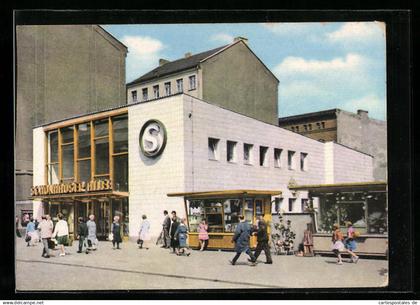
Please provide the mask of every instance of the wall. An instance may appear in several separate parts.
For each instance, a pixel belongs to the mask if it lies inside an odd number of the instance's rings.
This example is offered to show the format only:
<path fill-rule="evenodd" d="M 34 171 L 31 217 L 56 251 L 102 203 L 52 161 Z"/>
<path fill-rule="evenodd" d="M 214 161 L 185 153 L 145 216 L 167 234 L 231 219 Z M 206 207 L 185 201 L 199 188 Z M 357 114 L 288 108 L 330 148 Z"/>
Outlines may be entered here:
<path fill-rule="evenodd" d="M 125 64 L 126 48 L 117 42 L 101 28 L 95 25 L 56 25 L 52 26 L 16 26 L 17 89 L 16 108 L 16 170 L 26 174 L 26 181 L 21 182 L 25 191 L 16 192 L 16 200 L 25 200 L 29 195 L 29 190 L 26 186 L 32 181 L 32 127 L 72 116 L 99 110 L 126 103 L 125 76 Z"/>
<path fill-rule="evenodd" d="M 153 92 L 153 86 L 159 85 L 159 96 L 164 98 L 165 94 L 165 83 L 170 81 L 171 85 L 171 94 L 177 93 L 177 79 L 183 79 L 183 92 L 187 93 L 190 95 L 200 98 L 200 88 L 201 82 L 199 78 L 199 74 L 196 68 L 188 71 L 183 71 L 180 73 L 170 75 L 170 76 L 159 78 L 158 81 L 149 81 L 144 83 L 138 84 L 133 85 L 127 88 L 127 95 L 128 103 L 134 103 L 132 96 L 132 91 L 137 91 L 137 102 L 143 101 L 142 94 L 142 89 L 147 87 L 148 91 L 148 100 L 154 99 Z M 192 90 L 189 89 L 189 76 L 193 75 L 197 76 L 196 77 L 196 89 Z"/>
<path fill-rule="evenodd" d="M 213 103 L 239 113 L 244 114 L 265 122 L 278 125 L 278 81 L 263 65 L 249 49 L 245 46 L 244 42 L 240 42 L 202 63 L 203 100 Z"/>
<path fill-rule="evenodd" d="M 130 235 L 134 237 L 138 236 L 142 214 L 146 214 L 151 224 L 151 236 L 158 236 L 162 228 L 163 216 L 163 210 L 176 210 L 180 216 L 185 216 L 183 198 L 166 197 L 167 193 L 184 191 L 184 119 L 184 110 L 182 100 L 182 94 L 160 100 L 138 104 L 128 108 L 129 126 L 129 194 Z M 157 119 L 163 123 L 167 131 L 167 142 L 163 153 L 155 159 L 146 158 L 141 152 L 139 144 L 139 133 L 144 123 L 151 119 Z"/>
<path fill-rule="evenodd" d="M 299 128 L 298 134 L 299 133 L 313 139 L 317 140 L 321 140 L 325 142 L 332 141 L 337 141 L 337 121 L 334 116 L 334 119 L 316 118 L 312 120 L 308 119 L 302 119 L 301 121 L 294 123 L 282 123 L 278 125 L 291 131 L 293 126 L 295 129 L 297 125 Z M 305 131 L 304 125 L 312 124 L 312 130 Z M 317 124 L 318 122 L 322 127 L 321 123 L 325 124 L 325 128 L 319 128 Z"/>
<path fill-rule="evenodd" d="M 374 156 L 374 171 L 373 176 L 375 180 L 387 180 L 387 126 L 385 121 L 374 120 L 369 118 L 367 112 L 361 112 L 359 115 L 344 111 L 340 111 L 337 118 L 338 122 L 338 129 L 337 142 L 356 149 L 365 152 Z"/>
<path fill-rule="evenodd" d="M 45 142 L 45 134 L 42 127 L 33 129 L 33 142 L 37 144 L 33 146 L 33 155 L 37 157 L 34 158 L 33 167 L 34 172 L 32 185 L 45 185 L 45 161 L 46 157 Z M 42 207 L 42 202 L 33 200 L 33 210 L 34 212 L 33 217 L 37 219 L 41 218 L 43 212 Z"/>

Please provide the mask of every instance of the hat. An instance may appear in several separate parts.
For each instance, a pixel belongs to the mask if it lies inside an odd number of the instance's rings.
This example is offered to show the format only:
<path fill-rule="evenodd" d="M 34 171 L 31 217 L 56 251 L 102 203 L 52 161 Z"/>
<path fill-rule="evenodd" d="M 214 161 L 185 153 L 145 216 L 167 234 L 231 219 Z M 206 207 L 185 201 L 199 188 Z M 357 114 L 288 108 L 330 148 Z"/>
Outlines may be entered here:
<path fill-rule="evenodd" d="M 333 228 L 336 229 L 340 228 L 339 227 L 339 224 L 335 223 L 334 225 L 333 223 Z"/>

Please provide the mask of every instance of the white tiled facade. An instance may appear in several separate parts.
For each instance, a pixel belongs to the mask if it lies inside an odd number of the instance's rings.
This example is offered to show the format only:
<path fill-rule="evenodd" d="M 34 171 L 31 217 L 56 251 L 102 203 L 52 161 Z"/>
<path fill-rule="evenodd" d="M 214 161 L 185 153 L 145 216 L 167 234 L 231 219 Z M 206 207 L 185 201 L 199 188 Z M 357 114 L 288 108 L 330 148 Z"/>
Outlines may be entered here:
<path fill-rule="evenodd" d="M 181 94 L 149 102 L 128 106 L 129 172 L 129 230 L 132 237 L 137 237 L 142 214 L 146 214 L 151 224 L 151 232 L 154 237 L 160 233 L 164 210 L 176 210 L 181 218 L 186 215 L 183 198 L 167 197 L 167 193 L 239 189 L 281 190 L 283 199 L 280 209 L 288 212 L 289 198 L 296 198 L 292 212 L 301 212 L 301 199 L 307 196 L 307 192 L 297 192 L 293 193 L 288 190 L 288 184 L 292 182 L 298 184 L 313 184 L 372 181 L 372 157 L 333 143 L 322 143 L 282 128 L 259 121 L 207 103 L 189 95 Z M 165 126 L 167 133 L 167 142 L 162 154 L 155 158 L 147 158 L 141 152 L 139 142 L 139 134 L 143 124 L 152 119 L 159 120 Z M 45 136 L 41 127 L 34 130 L 34 185 L 44 184 L 44 165 L 45 155 L 44 146 Z M 218 160 L 209 160 L 208 141 L 209 137 L 219 139 Z M 244 143 L 253 144 L 252 165 L 244 164 L 243 149 Z M 236 142 L 235 162 L 227 161 L 226 149 L 228 140 Z M 259 146 L 268 147 L 266 166 L 260 166 L 259 153 Z M 289 169 L 287 159 L 288 151 L 295 151 L 295 169 Z M 281 166 L 276 168 L 274 157 L 274 148 L 282 149 Z M 307 153 L 306 170 L 301 170 L 300 161 L 300 153 Z M 34 203 L 34 207 L 39 208 L 39 203 Z"/>
<path fill-rule="evenodd" d="M 44 142 L 45 140 L 45 134 L 42 127 L 33 129 L 33 174 L 34 172 L 33 179 L 33 185 L 41 185 L 45 184 L 45 162 L 46 154 Z M 43 212 L 42 209 L 42 201 L 33 201 L 33 217 L 39 220 Z"/>

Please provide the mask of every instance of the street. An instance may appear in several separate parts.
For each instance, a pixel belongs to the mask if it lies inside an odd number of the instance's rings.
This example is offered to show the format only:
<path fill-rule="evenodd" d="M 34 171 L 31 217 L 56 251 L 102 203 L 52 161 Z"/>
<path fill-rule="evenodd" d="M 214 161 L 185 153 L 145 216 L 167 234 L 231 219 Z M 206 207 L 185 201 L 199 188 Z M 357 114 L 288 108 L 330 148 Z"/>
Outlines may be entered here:
<path fill-rule="evenodd" d="M 173 289 L 274 288 L 278 289 L 287 288 L 365 287 L 385 287 L 388 282 L 388 260 L 361 258 L 357 264 L 349 263 L 347 257 L 342 265 L 337 265 L 334 257 L 318 257 L 273 256 L 273 265 L 267 265 L 263 254 L 259 257 L 257 267 L 248 265 L 246 253 L 241 255 L 236 266 L 229 265 L 229 260 L 234 256 L 234 252 L 216 251 L 206 251 L 202 252 L 194 250 L 190 256 L 178 256 L 153 244 L 149 250 L 139 249 L 134 242 L 123 242 L 121 250 L 113 250 L 111 243 L 106 241 L 100 242 L 98 250 L 87 254 L 77 252 L 77 241 L 67 248 L 68 255 L 59 258 L 59 250 L 52 251 L 53 256 L 49 259 L 41 257 L 43 244 L 28 247 L 22 238 L 18 238 L 16 244 L 16 287 L 17 291 L 50 290 L 128 290 Z"/>

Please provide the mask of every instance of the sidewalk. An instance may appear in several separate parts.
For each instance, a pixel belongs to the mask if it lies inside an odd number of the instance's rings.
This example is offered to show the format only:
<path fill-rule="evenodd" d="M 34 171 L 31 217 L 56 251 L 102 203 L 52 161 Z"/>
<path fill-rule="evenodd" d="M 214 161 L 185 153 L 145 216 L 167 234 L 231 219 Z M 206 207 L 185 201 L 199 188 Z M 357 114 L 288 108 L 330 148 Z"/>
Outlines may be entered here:
<path fill-rule="evenodd" d="M 55 256 L 48 259 L 42 257 L 42 244 L 28 248 L 23 239 L 17 239 L 16 248 L 16 290 L 120 290 L 172 289 L 275 288 L 362 287 L 382 287 L 388 284 L 388 260 L 360 259 L 357 264 L 347 263 L 337 265 L 334 257 L 315 257 L 273 256 L 273 265 L 264 265 L 265 255 L 260 255 L 258 266 L 252 267 L 247 263 L 247 257 L 244 253 L 234 267 L 227 261 L 234 256 L 234 252 L 212 251 L 192 251 L 191 257 L 177 256 L 153 244 L 149 250 L 140 250 L 134 242 L 121 243 L 122 250 L 113 250 L 110 242 L 100 242 L 99 249 L 88 254 L 76 253 L 78 241 L 66 249 L 70 254 L 60 258 L 55 250 Z"/>

